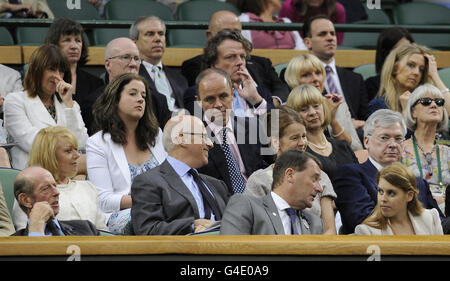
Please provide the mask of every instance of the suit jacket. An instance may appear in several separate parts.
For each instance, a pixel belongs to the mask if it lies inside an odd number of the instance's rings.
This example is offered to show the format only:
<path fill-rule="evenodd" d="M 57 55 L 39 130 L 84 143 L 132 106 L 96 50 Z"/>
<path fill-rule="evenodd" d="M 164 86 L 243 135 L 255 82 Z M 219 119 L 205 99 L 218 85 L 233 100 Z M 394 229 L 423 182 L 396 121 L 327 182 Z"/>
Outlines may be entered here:
<path fill-rule="evenodd" d="M 0 65 L 0 94 L 4 99 L 9 93 L 23 91 L 22 81 L 21 78 L 21 74 L 17 71 L 16 70 L 1 64 Z M 3 112 L 3 107 L 0 107 L 0 112 Z"/>
<path fill-rule="evenodd" d="M 349 107 L 352 118 L 359 120 L 366 120 L 367 111 L 368 103 L 368 98 L 366 89 L 362 75 L 346 69 L 340 67 L 336 67 L 336 69 L 342 89 L 344 93 L 345 99 Z"/>
<path fill-rule="evenodd" d="M 87 220 L 78 220 L 62 221 L 58 220 L 59 225 L 60 224 L 62 232 L 67 236 L 98 236 L 99 232 L 91 222 Z M 28 236 L 29 232 L 28 231 L 28 224 L 27 227 L 17 231 L 11 236 Z"/>
<path fill-rule="evenodd" d="M 278 210 L 270 193 L 263 197 L 256 197 L 240 194 L 235 194 L 230 199 L 221 222 L 221 235 L 284 235 L 285 233 L 282 222 L 278 214 Z M 323 234 L 323 229 L 322 219 L 308 210 L 301 210 L 300 215 L 302 220 L 301 227 L 302 234 Z"/>
<path fill-rule="evenodd" d="M 183 97 L 185 90 L 189 87 L 185 77 L 177 70 L 163 65 L 163 70 L 169 82 L 173 92 L 173 95 L 176 101 L 175 104 L 179 109 L 184 107 Z M 141 66 L 139 70 L 139 74 L 146 79 L 149 85 L 151 92 L 154 93 L 158 92 L 155 84 L 144 66 Z"/>
<path fill-rule="evenodd" d="M 290 92 L 289 88 L 285 82 L 281 80 L 273 67 L 270 59 L 252 55 L 246 62 L 246 66 L 250 74 L 259 87 L 267 88 L 270 92 L 270 96 L 277 96 L 281 98 L 283 102 L 285 102 Z M 183 62 L 181 68 L 182 73 L 187 80 L 189 86 L 194 86 L 196 77 L 201 71 L 207 67 L 202 60 L 202 54 L 197 56 Z"/>
<path fill-rule="evenodd" d="M 103 131 L 100 131 L 88 139 L 86 146 L 86 162 L 89 180 L 97 187 L 98 193 L 98 198 L 101 210 L 106 213 L 109 213 L 120 210 L 120 200 L 123 195 L 129 194 L 131 186 L 131 176 L 125 152 L 122 145 L 113 142 L 109 133 L 102 136 Z M 162 163 L 166 159 L 167 155 L 162 143 L 162 132 L 160 129 L 154 147 L 149 146 L 150 151 L 158 163 Z"/>
<path fill-rule="evenodd" d="M 353 233 L 356 226 L 369 216 L 376 205 L 377 201 L 377 189 L 376 176 L 379 170 L 368 160 L 361 164 L 349 164 L 339 167 L 336 173 L 333 185 L 335 191 L 337 195 L 336 204 L 341 216 L 343 227 L 343 233 L 348 234 Z M 429 209 L 436 208 L 443 219 L 444 217 L 437 204 L 431 194 L 428 183 L 422 179 L 417 178 L 417 186 L 419 193 L 418 197 L 424 208 Z"/>
<path fill-rule="evenodd" d="M 193 224 L 195 220 L 200 218 L 197 204 L 192 194 L 185 185 L 180 177 L 166 159 L 160 166 L 156 167 L 151 170 L 136 177 L 132 185 L 131 192 L 132 201 L 131 216 L 134 232 L 137 235 L 185 235 L 193 232 Z M 200 176 L 213 194 L 218 204 L 220 211 L 223 213 L 228 200 L 225 183 L 208 176 L 200 174 Z"/>
<path fill-rule="evenodd" d="M 17 169 L 23 169 L 27 166 L 30 150 L 35 137 L 40 129 L 58 125 L 70 129 L 77 139 L 79 148 L 84 148 L 88 137 L 87 130 L 83 121 L 79 105 L 75 101 L 72 108 L 68 108 L 54 96 L 54 103 L 56 111 L 57 123 L 51 116 L 42 102 L 39 96 L 33 97 L 29 97 L 26 91 L 7 95 L 5 102 L 5 107 L 4 115 L 5 127 L 16 144 L 11 150 L 12 162 L 13 167 Z"/>
<path fill-rule="evenodd" d="M 416 217 L 409 212 L 408 213 L 409 217 L 416 235 L 443 235 L 443 230 L 437 209 L 426 210 Z M 355 235 L 394 235 L 393 231 L 388 225 L 386 229 L 379 229 L 369 226 L 365 224 L 361 224 L 355 227 Z"/>
<path fill-rule="evenodd" d="M 252 118 L 230 117 L 233 118 L 233 131 L 246 172 L 247 179 L 254 171 L 265 168 L 269 165 L 265 160 L 261 152 L 262 150 L 262 144 L 269 144 L 266 140 L 261 141 L 259 136 L 256 141 L 250 138 L 250 132 L 258 137 L 260 132 L 255 132 L 256 128 L 260 128 L 258 118 Z M 207 125 L 205 121 L 205 126 L 213 142 L 213 148 L 209 150 L 208 160 L 208 164 L 198 169 L 198 171 L 202 173 L 224 181 L 228 188 L 229 194 L 233 194 L 230 175 L 227 168 L 226 159 L 219 140 Z"/>

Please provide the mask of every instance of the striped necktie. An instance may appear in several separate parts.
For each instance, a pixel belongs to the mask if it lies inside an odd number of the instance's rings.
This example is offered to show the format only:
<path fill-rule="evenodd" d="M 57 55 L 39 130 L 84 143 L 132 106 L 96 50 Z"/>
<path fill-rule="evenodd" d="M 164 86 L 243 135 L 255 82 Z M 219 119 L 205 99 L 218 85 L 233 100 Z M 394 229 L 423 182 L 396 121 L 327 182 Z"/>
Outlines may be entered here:
<path fill-rule="evenodd" d="M 329 94 L 338 94 L 340 93 L 337 93 L 337 89 L 334 83 L 333 78 L 332 76 L 333 72 L 332 68 L 328 65 L 327 64 L 325 68 L 326 72 L 326 78 L 329 90 Z"/>
<path fill-rule="evenodd" d="M 158 66 L 154 66 L 152 67 L 152 71 L 154 74 L 154 82 L 157 89 L 159 93 L 163 94 L 166 97 L 167 101 L 168 108 L 170 111 L 174 111 L 175 107 L 175 99 L 171 97 L 170 89 L 167 83 L 167 81 L 164 74 Z"/>
<path fill-rule="evenodd" d="M 227 135 L 227 129 L 226 127 L 221 130 L 222 132 L 222 149 L 225 155 L 227 166 L 230 176 L 232 187 L 234 193 L 243 193 L 245 189 L 245 181 L 240 171 L 239 167 L 235 158 L 232 153 L 230 148 L 227 142 L 226 133 Z"/>

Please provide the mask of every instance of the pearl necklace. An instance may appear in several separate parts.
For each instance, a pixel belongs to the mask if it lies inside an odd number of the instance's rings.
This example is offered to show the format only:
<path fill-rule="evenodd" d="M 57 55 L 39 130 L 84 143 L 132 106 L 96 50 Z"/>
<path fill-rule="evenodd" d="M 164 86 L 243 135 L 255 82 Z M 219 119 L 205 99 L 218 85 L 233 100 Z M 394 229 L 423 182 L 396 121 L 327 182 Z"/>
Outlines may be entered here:
<path fill-rule="evenodd" d="M 308 140 L 308 144 L 310 144 L 316 148 L 320 150 L 323 150 L 327 148 L 328 146 L 328 140 L 327 142 L 326 137 L 324 141 L 326 143 L 323 145 L 317 145 L 309 141 Z"/>

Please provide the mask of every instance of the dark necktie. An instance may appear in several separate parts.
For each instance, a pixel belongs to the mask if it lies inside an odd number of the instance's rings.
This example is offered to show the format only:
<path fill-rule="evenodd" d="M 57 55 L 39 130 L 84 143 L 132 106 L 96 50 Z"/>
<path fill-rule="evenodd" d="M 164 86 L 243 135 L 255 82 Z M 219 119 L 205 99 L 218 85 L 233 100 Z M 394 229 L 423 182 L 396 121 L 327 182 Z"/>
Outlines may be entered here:
<path fill-rule="evenodd" d="M 191 174 L 202 195 L 205 214 L 205 219 L 210 219 L 211 214 L 211 210 L 213 213 L 216 221 L 221 220 L 221 213 L 216 200 L 215 199 L 206 187 L 203 181 L 195 170 L 191 169 L 187 173 Z"/>
<path fill-rule="evenodd" d="M 61 236 L 59 229 L 56 224 L 53 220 L 49 220 L 46 225 L 46 233 L 50 233 L 54 236 Z"/>
<path fill-rule="evenodd" d="M 291 208 L 286 208 L 285 210 L 289 216 L 291 225 L 291 233 L 294 235 L 298 235 L 299 233 L 297 229 L 296 224 L 297 215 L 295 210 Z"/>
<path fill-rule="evenodd" d="M 220 131 L 222 131 L 222 149 L 225 155 L 227 166 L 230 176 L 232 187 L 234 193 L 243 193 L 245 189 L 246 184 L 244 179 L 240 171 L 239 167 L 235 158 L 232 153 L 230 148 L 227 142 L 226 134 L 227 132 L 227 128 L 224 128 Z"/>

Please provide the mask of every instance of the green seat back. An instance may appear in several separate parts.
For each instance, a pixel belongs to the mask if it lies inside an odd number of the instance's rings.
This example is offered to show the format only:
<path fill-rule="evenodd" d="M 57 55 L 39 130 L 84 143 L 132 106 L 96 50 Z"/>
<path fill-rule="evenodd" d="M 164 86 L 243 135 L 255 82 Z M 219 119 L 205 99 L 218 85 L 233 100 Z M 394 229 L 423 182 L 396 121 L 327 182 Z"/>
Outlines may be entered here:
<path fill-rule="evenodd" d="M 233 12 L 237 15 L 240 14 L 239 10 L 232 4 L 227 2 L 204 0 L 192 0 L 180 4 L 177 8 L 177 19 L 183 21 L 209 21 L 212 14 L 220 10 L 228 10 Z"/>
<path fill-rule="evenodd" d="M 281 63 L 281 64 L 274 65 L 274 68 L 276 72 L 278 75 L 279 77 L 281 72 L 284 68 L 287 68 L 288 62 L 285 63 Z"/>
<path fill-rule="evenodd" d="M 368 10 L 367 5 L 363 5 L 368 16 L 368 19 L 364 20 L 356 21 L 353 23 L 362 24 L 391 24 L 391 21 L 388 15 L 385 11 L 377 9 L 369 9 Z"/>
<path fill-rule="evenodd" d="M 375 64 L 363 64 L 365 65 L 361 65 L 354 68 L 353 71 L 362 75 L 364 80 L 365 80 L 368 78 L 376 75 Z"/>
<path fill-rule="evenodd" d="M 378 37 L 378 33 L 374 32 L 346 32 L 344 36 L 344 38 L 343 42 L 341 46 L 340 45 L 341 49 L 348 47 L 348 48 L 369 49 L 376 49 Z"/>
<path fill-rule="evenodd" d="M 14 45 L 14 41 L 12 36 L 9 31 L 6 27 L 1 26 L 0 29 L 0 45 Z"/>
<path fill-rule="evenodd" d="M 32 46 L 40 45 L 44 44 L 45 38 L 49 28 L 47 27 L 17 27 L 16 30 L 16 34 L 17 44 L 20 45 L 34 45 Z"/>
<path fill-rule="evenodd" d="M 396 6 L 393 12 L 394 23 L 397 24 L 426 25 L 446 25 L 450 24 L 450 9 L 438 4 L 419 2 L 413 2 L 409 3 L 406 3 Z"/>
<path fill-rule="evenodd" d="M 170 21 L 174 20 L 174 18 L 171 9 L 167 6 L 161 3 L 155 1 L 149 0 L 134 0 L 130 1 L 118 0 L 110 0 L 105 6 L 104 10 L 105 14 L 105 18 L 109 20 L 127 20 L 134 21 L 138 18 L 142 16 L 154 15 L 160 17 L 164 21 Z"/>
<path fill-rule="evenodd" d="M 48 5 L 51 10 L 55 16 L 55 18 L 59 18 L 63 17 L 67 18 L 71 18 L 75 20 L 99 20 L 100 16 L 96 8 L 90 3 L 86 0 L 79 0 L 79 7 L 71 7 L 67 5 L 67 1 L 63 0 L 47 0 Z M 78 1 L 70 1 L 75 3 Z"/>
<path fill-rule="evenodd" d="M 0 168 L 0 181 L 2 185 L 3 192 L 8 209 L 12 218 L 12 214 L 14 202 L 14 181 L 17 175 L 20 171 L 20 170 L 9 168 Z"/>
<path fill-rule="evenodd" d="M 440 77 L 442 81 L 446 86 L 450 88 L 450 67 L 446 68 L 444 68 L 439 70 L 438 72 Z"/>
<path fill-rule="evenodd" d="M 205 30 L 191 29 L 172 29 L 168 30 L 166 39 L 167 41 L 167 46 L 181 48 L 201 48 L 205 47 L 207 40 Z"/>
<path fill-rule="evenodd" d="M 93 37 L 95 46 L 105 46 L 112 40 L 116 38 L 122 37 L 126 37 L 129 38 L 129 29 L 127 28 L 97 28 L 93 29 Z"/>

